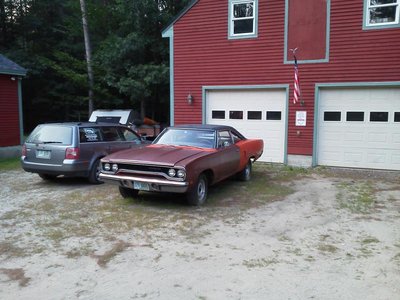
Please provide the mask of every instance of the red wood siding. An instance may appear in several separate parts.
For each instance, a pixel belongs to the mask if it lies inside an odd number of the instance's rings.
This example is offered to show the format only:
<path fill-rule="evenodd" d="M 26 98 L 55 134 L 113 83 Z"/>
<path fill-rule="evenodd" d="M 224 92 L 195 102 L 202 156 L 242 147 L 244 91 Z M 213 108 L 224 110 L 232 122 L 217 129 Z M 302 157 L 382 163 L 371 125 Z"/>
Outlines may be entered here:
<path fill-rule="evenodd" d="M 400 81 L 400 29 L 363 30 L 363 1 L 331 0 L 329 63 L 300 64 L 299 70 L 304 107 L 292 104 L 293 82 L 293 65 L 284 65 L 285 0 L 259 0 L 258 29 L 258 37 L 252 39 L 228 40 L 228 1 L 201 0 L 174 25 L 174 70 L 175 124 L 202 122 L 202 86 L 257 85 L 290 84 L 288 154 L 298 154 L 311 155 L 313 146 L 314 94 L 315 83 L 359 82 Z M 295 126 L 295 110 L 307 110 L 307 126 L 299 128 Z M 187 105 L 187 96 L 190 92 L 194 96 L 194 106 Z M 301 48 L 297 56 L 301 60 Z M 301 134 L 297 135 L 299 129 Z"/>
<path fill-rule="evenodd" d="M 11 80 L 11 76 L 7 75 L 0 75 L 0 147 L 9 146 L 14 146 L 20 144 L 19 112 L 18 101 L 18 80 Z"/>

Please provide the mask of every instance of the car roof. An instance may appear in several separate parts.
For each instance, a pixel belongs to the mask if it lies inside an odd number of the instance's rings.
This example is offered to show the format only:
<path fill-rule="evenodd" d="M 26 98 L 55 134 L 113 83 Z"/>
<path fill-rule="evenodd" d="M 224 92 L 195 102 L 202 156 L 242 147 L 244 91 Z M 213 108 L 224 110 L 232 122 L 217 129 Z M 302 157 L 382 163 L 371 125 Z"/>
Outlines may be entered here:
<path fill-rule="evenodd" d="M 196 129 L 213 130 L 221 130 L 223 129 L 234 130 L 234 128 L 230 126 L 224 125 L 203 124 L 202 124 L 184 124 L 186 125 L 181 125 L 171 126 L 170 128 L 189 129 Z"/>
<path fill-rule="evenodd" d="M 60 123 L 46 123 L 40 124 L 41 126 L 46 125 L 66 126 L 77 126 L 81 127 L 92 126 L 118 126 L 127 127 L 126 125 L 122 124 L 102 122 L 64 122 Z"/>

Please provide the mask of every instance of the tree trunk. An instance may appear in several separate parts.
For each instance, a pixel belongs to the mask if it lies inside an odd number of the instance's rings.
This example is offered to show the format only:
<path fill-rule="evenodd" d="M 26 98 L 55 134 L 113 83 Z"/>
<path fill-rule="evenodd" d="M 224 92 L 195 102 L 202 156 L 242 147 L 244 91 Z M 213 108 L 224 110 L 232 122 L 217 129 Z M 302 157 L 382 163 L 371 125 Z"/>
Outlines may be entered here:
<path fill-rule="evenodd" d="M 86 8 L 85 0 L 80 0 L 80 3 L 82 15 L 83 32 L 84 34 L 85 48 L 87 65 L 87 69 L 89 85 L 89 92 L 88 90 L 89 101 L 88 105 L 89 115 L 90 116 L 93 111 L 94 107 L 93 100 L 93 90 L 94 82 L 92 65 L 91 60 L 91 48 L 90 37 L 88 27 Z"/>

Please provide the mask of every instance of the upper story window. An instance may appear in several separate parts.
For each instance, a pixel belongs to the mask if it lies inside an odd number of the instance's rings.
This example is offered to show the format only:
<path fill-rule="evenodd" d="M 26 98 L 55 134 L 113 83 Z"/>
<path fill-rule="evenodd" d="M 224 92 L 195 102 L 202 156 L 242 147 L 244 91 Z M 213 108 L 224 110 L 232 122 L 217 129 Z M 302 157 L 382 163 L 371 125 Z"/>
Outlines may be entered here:
<path fill-rule="evenodd" d="M 399 22 L 400 0 L 366 0 L 366 14 L 365 18 L 366 22 L 366 28 L 379 28 L 379 26 L 394 26 L 392 25 L 398 26 Z"/>
<path fill-rule="evenodd" d="M 233 39 L 238 38 L 249 38 L 257 36 L 257 16 L 258 0 L 248 1 L 250 0 L 229 0 L 229 38 Z"/>

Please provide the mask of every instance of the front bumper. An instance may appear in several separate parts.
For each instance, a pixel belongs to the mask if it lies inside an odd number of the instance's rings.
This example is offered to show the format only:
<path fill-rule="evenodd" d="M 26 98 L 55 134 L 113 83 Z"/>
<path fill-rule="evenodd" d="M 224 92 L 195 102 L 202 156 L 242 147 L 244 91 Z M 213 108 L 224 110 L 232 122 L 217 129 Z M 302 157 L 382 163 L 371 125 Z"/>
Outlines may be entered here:
<path fill-rule="evenodd" d="M 157 178 L 151 177 L 132 175 L 120 175 L 114 174 L 100 173 L 99 177 L 102 181 L 133 189 L 134 187 L 134 182 L 137 182 L 147 184 L 149 188 L 149 191 L 156 192 L 187 193 L 189 186 L 188 182 L 180 182 Z"/>

